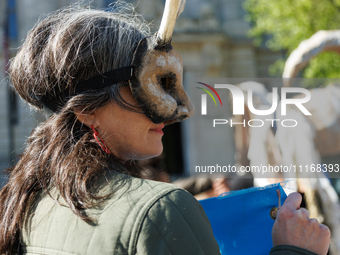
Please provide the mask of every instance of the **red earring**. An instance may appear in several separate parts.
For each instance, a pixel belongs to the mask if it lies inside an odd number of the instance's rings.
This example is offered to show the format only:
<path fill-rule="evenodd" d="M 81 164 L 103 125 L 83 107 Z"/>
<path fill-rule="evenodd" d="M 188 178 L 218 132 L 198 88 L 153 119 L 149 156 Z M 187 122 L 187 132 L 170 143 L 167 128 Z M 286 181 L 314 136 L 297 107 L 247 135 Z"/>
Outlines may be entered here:
<path fill-rule="evenodd" d="M 110 152 L 104 141 L 100 136 L 98 132 L 97 132 L 93 126 L 92 124 L 91 127 L 93 131 L 93 135 L 95 139 L 101 148 L 108 154 L 110 154 Z"/>

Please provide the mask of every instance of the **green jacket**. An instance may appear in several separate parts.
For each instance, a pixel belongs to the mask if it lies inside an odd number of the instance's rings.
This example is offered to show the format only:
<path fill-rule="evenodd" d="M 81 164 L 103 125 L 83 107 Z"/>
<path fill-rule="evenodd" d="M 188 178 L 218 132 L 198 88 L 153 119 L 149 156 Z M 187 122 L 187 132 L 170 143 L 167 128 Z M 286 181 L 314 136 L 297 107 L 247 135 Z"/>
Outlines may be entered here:
<path fill-rule="evenodd" d="M 24 254 L 39 254 L 62 255 L 79 254 L 83 255 L 128 254 L 186 255 L 215 254 L 220 254 L 217 242 L 214 238 L 210 224 L 200 204 L 187 192 L 173 185 L 131 177 L 127 175 L 113 171 L 107 171 L 94 187 L 102 195 L 113 193 L 101 206 L 86 211 L 95 220 L 95 224 L 89 224 L 75 216 L 71 210 L 67 207 L 65 202 L 54 193 L 53 200 L 49 195 L 41 194 L 30 215 L 29 222 L 22 234 L 22 240 Z M 297 253 L 289 251 L 282 246 L 283 250 L 274 252 L 275 255 L 302 254 L 313 254 L 307 252 Z"/>

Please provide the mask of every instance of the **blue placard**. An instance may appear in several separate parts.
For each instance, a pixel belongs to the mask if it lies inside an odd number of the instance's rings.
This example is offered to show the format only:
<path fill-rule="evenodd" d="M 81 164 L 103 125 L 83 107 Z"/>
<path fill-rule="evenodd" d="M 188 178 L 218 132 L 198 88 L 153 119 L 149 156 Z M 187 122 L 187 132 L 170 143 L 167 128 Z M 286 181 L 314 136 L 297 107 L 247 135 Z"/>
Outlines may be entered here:
<path fill-rule="evenodd" d="M 281 200 L 282 205 L 287 196 L 279 183 L 264 187 L 252 188 L 230 192 L 218 197 L 206 199 L 200 201 L 210 221 L 214 235 L 219 245 L 220 249 L 222 255 L 242 255 L 247 254 L 258 255 L 269 254 L 272 244 L 271 232 L 274 222 L 270 216 L 270 212 L 273 207 L 278 207 L 278 196 L 276 190 L 280 188 Z"/>

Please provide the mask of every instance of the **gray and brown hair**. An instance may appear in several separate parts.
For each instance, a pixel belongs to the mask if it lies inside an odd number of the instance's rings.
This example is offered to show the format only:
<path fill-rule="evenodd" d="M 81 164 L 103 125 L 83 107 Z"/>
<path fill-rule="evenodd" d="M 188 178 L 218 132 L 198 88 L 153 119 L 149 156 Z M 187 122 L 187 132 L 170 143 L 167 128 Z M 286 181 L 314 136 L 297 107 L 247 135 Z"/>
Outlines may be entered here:
<path fill-rule="evenodd" d="M 22 47 L 12 62 L 10 72 L 14 87 L 21 97 L 33 106 L 42 109 L 46 99 L 56 100 L 56 92 L 63 91 L 68 88 L 71 92 L 76 83 L 121 67 L 129 66 L 135 49 L 140 40 L 149 34 L 149 27 L 138 15 L 129 15 L 125 13 L 116 13 L 73 7 L 55 13 L 40 20 L 29 33 Z M 133 8 L 126 4 L 124 9 Z M 100 92 L 107 94 L 108 90 Z M 116 86 L 109 87 L 114 90 Z"/>

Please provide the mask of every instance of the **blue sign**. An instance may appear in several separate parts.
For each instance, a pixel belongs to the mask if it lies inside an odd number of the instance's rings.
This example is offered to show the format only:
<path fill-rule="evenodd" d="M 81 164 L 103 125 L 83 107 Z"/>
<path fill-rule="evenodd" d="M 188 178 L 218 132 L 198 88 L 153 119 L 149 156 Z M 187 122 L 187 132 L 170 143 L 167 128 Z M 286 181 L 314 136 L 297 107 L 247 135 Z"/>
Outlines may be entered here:
<path fill-rule="evenodd" d="M 226 193 L 221 196 L 200 201 L 210 221 L 215 238 L 217 241 L 222 255 L 242 255 L 247 254 L 258 255 L 269 254 L 272 244 L 272 240 L 271 233 L 274 222 L 270 214 L 271 210 L 278 207 L 278 200 L 277 190 L 280 189 L 281 199 L 281 206 L 287 197 L 280 184 L 275 184 L 264 187 L 252 188 Z"/>

